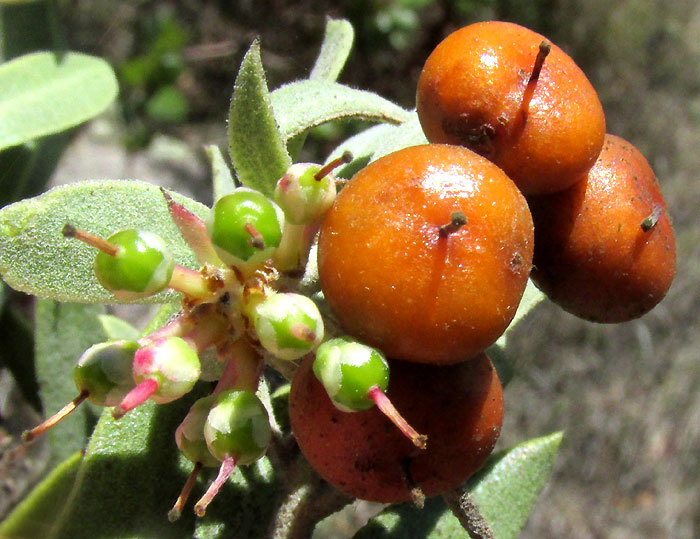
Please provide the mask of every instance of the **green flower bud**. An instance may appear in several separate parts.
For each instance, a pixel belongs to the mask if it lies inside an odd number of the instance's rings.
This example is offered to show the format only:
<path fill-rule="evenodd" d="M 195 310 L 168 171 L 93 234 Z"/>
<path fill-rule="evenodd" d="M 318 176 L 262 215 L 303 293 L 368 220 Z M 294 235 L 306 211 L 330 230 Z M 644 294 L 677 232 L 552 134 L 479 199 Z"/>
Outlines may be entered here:
<path fill-rule="evenodd" d="M 85 351 L 74 368 L 73 373 L 76 386 L 80 392 L 86 391 L 88 400 L 97 405 L 106 407 L 118 405 L 124 397 L 135 385 L 132 375 L 132 363 L 139 346 L 137 342 L 121 340 L 96 344 Z"/>
<path fill-rule="evenodd" d="M 192 390 L 201 373 L 201 367 L 197 352 L 183 339 L 179 337 L 168 337 L 156 341 L 138 350 L 134 358 L 133 367 L 133 377 L 137 384 L 141 384 L 148 379 L 156 382 L 157 387 L 150 397 L 154 401 L 159 404 L 170 402 L 179 398 Z"/>
<path fill-rule="evenodd" d="M 316 356 L 313 366 L 313 371 L 317 378 L 322 383 L 334 405 L 340 410 L 348 412 L 366 410 L 375 405 L 375 400 L 368 394 L 373 387 L 377 387 L 384 393 L 389 383 L 389 366 L 383 354 L 378 350 L 346 337 L 332 339 L 321 344 L 316 351 Z"/>
<path fill-rule="evenodd" d="M 256 332 L 262 346 L 273 355 L 281 359 L 290 360 L 297 359 L 314 350 L 323 341 L 324 329 L 322 317 L 315 303 L 307 297 L 299 294 L 289 293 L 277 293 L 268 297 L 260 304 L 256 308 L 253 321 Z"/>
<path fill-rule="evenodd" d="M 208 448 L 204 435 L 204 428 L 207 417 L 213 405 L 216 400 L 216 396 L 212 395 L 198 399 L 192 406 L 187 415 L 177 429 L 175 434 L 177 447 L 188 459 L 194 463 L 200 462 L 203 466 L 212 467 L 217 467 L 220 463 L 211 453 Z"/>
<path fill-rule="evenodd" d="M 261 193 L 247 188 L 238 188 L 234 192 L 220 198 L 215 204 L 206 222 L 207 229 L 217 254 L 225 263 L 244 268 L 258 264 L 270 258 L 275 248 L 280 244 L 282 233 L 283 213 L 279 207 Z"/>
<path fill-rule="evenodd" d="M 271 440 L 271 430 L 267 411 L 258 397 L 251 391 L 228 390 L 219 394 L 207 417 L 204 427 L 204 436 L 210 452 L 218 460 L 222 461 L 231 456 L 237 465 L 243 465 L 250 464 L 264 455 Z"/>
<path fill-rule="evenodd" d="M 331 172 L 317 180 L 315 176 L 321 170 L 322 166 L 309 163 L 298 163 L 291 166 L 278 182 L 274 194 L 274 199 L 284 212 L 286 220 L 295 225 L 303 225 L 310 224 L 320 219 L 332 205 L 336 196 L 336 185 Z"/>
<path fill-rule="evenodd" d="M 165 289 L 170 281 L 174 268 L 174 261 L 169 248 L 162 238 L 156 234 L 150 232 L 128 229 L 117 232 L 106 240 L 119 249 L 115 256 L 104 252 L 99 252 L 95 259 L 95 274 L 102 285 L 113 293 L 119 300 L 130 301 L 150 296 Z"/>

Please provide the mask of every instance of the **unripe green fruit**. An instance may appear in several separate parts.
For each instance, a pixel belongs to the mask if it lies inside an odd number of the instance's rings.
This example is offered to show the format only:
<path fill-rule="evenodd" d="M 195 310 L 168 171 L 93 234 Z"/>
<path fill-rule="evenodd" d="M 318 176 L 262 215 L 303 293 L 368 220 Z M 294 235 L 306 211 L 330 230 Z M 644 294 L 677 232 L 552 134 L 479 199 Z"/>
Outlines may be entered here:
<path fill-rule="evenodd" d="M 109 237 L 107 241 L 118 248 L 119 252 L 114 256 L 101 251 L 97 254 L 95 260 L 95 274 L 102 285 L 122 301 L 130 301 L 150 296 L 165 289 L 170 281 L 174 268 L 174 261 L 169 248 L 161 237 L 151 232 L 127 229 L 118 232 Z"/>
<path fill-rule="evenodd" d="M 221 461 L 228 457 L 232 457 L 237 465 L 246 465 L 256 461 L 264 455 L 271 439 L 271 430 L 267 411 L 258 397 L 251 391 L 228 390 L 219 394 L 207 417 L 204 427 L 204 435 L 209 450 L 214 457 Z"/>
<path fill-rule="evenodd" d="M 256 308 L 253 321 L 256 332 L 263 347 L 273 355 L 281 359 L 292 360 L 299 358 L 315 349 L 323 341 L 324 329 L 322 317 L 315 303 L 307 297 L 299 294 L 287 293 L 277 293 L 268 297 Z"/>
<path fill-rule="evenodd" d="M 170 402 L 179 398 L 192 390 L 201 373 L 201 365 L 196 351 L 183 339 L 179 337 L 168 337 L 157 341 L 142 348 L 135 355 L 133 365 L 133 377 L 138 385 L 147 380 L 156 380 L 157 388 L 150 398 L 158 404 Z"/>
<path fill-rule="evenodd" d="M 116 406 L 135 385 L 132 375 L 132 365 L 135 354 L 140 347 L 136 341 L 111 341 L 94 345 L 83 353 L 73 371 L 74 379 L 76 386 L 80 392 L 87 392 L 87 399 L 94 404 L 105 407 Z"/>
<path fill-rule="evenodd" d="M 274 199 L 284 212 L 286 220 L 292 224 L 299 225 L 310 224 L 320 219 L 323 215 L 332 205 L 336 196 L 336 187 L 332 174 L 328 174 L 318 180 L 314 177 L 321 169 L 320 165 L 309 163 L 298 163 L 291 166 L 277 183 L 274 194 Z"/>
<path fill-rule="evenodd" d="M 376 402 L 369 396 L 369 392 L 372 387 L 378 387 L 382 392 L 386 391 L 389 381 L 389 365 L 382 353 L 378 350 L 353 340 L 347 337 L 342 337 L 329 340 L 321 344 L 316 351 L 316 358 L 313 364 L 313 371 L 318 380 L 322 383 L 334 405 L 339 409 L 348 412 L 366 410 L 374 406 Z"/>
<path fill-rule="evenodd" d="M 213 405 L 216 400 L 216 396 L 212 395 L 198 399 L 192 406 L 187 415 L 177 429 L 175 435 L 177 445 L 179 449 L 188 459 L 194 463 L 198 462 L 207 467 L 215 467 L 219 466 L 219 461 L 211 453 L 208 448 L 204 435 L 204 427 L 209 413 Z"/>
<path fill-rule="evenodd" d="M 215 204 L 206 222 L 207 230 L 216 251 L 220 258 L 228 264 L 244 267 L 254 265 L 268 259 L 281 240 L 282 232 L 283 213 L 275 204 L 261 193 L 247 188 L 238 188 L 234 192 L 220 198 Z"/>

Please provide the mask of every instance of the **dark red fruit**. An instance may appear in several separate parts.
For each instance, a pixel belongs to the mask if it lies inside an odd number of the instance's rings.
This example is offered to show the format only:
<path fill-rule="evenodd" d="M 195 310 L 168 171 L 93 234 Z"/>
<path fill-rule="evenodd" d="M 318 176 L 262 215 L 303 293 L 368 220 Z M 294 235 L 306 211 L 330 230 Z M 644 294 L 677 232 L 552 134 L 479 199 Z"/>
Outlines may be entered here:
<path fill-rule="evenodd" d="M 451 366 L 422 365 L 399 361 L 390 361 L 391 379 L 387 394 L 411 425 L 428 437 L 427 450 L 418 449 L 376 408 L 360 412 L 346 413 L 337 409 L 312 371 L 313 358 L 307 357 L 294 377 L 290 397 L 290 414 L 292 427 L 302 452 L 320 475 L 343 492 L 362 499 L 381 502 L 400 502 L 412 500 L 417 486 L 425 496 L 432 496 L 456 487 L 467 479 L 482 466 L 492 450 L 499 435 L 503 417 L 503 398 L 501 385 L 494 368 L 484 353 L 471 360 Z"/>

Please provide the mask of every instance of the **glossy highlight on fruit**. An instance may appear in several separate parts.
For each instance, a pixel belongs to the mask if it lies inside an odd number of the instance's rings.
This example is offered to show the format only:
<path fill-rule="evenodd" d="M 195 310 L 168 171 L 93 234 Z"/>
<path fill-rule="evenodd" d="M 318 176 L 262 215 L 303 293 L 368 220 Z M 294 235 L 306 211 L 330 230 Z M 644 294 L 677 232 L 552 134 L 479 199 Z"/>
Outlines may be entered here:
<path fill-rule="evenodd" d="M 674 278 L 676 266 L 676 250 L 673 230 L 663 197 L 653 171 L 641 153 L 627 141 L 613 135 L 607 135 L 604 147 L 598 160 L 585 179 L 565 191 L 547 196 L 534 197 L 529 200 L 535 224 L 535 247 L 533 281 L 547 296 L 566 310 L 584 319 L 607 323 L 621 322 L 637 318 L 650 310 L 664 297 Z"/>
<path fill-rule="evenodd" d="M 217 253 L 225 263 L 244 266 L 261 262 L 268 258 L 281 241 L 283 215 L 280 209 L 260 192 L 246 188 L 238 188 L 234 192 L 220 198 L 215 204 L 206 223 L 211 240 Z"/>
<path fill-rule="evenodd" d="M 472 360 L 449 366 L 424 365 L 390 360 L 391 380 L 387 394 L 411 425 L 428 436 L 427 450 L 418 449 L 376 408 L 354 413 L 345 413 L 334 406 L 312 369 L 313 358 L 305 359 L 293 380 L 289 402 L 292 428 L 300 448 L 316 471 L 326 480 L 345 493 L 362 499 L 389 503 L 408 501 L 413 498 L 413 490 L 417 487 L 428 497 L 457 487 L 481 467 L 491 452 L 499 435 L 503 417 L 503 400 L 501 384 L 491 363 L 483 353 Z"/>
<path fill-rule="evenodd" d="M 571 185 L 593 165 L 602 146 L 605 132 L 604 113 L 596 92 L 582 71 L 566 53 L 554 44 L 546 57 L 529 102 L 523 103 L 524 94 L 544 37 L 524 27 L 507 22 L 492 21 L 473 24 L 455 31 L 442 41 L 427 59 L 418 82 L 417 97 L 417 112 L 427 139 L 432 142 L 464 145 L 491 160 L 504 170 L 525 194 L 556 192 Z"/>
<path fill-rule="evenodd" d="M 316 351 L 313 372 L 323 385 L 334 405 L 341 410 L 346 412 L 366 410 L 374 406 L 375 402 L 369 397 L 369 392 L 372 387 L 378 387 L 382 392 L 386 391 L 389 381 L 389 366 L 386 359 L 380 351 L 346 337 L 340 337 L 323 342 Z"/>
<path fill-rule="evenodd" d="M 322 222 L 318 246 L 318 262 L 320 282 L 326 299 L 345 331 L 356 338 L 383 351 L 388 357 L 426 363 L 445 364 L 468 360 L 496 341 L 512 320 L 525 288 L 531 267 L 533 244 L 532 220 L 524 198 L 510 179 L 494 164 L 465 148 L 435 144 L 410 147 L 383 157 L 359 172 L 341 192 Z M 467 223 L 450 232 L 453 218 L 460 213 Z"/>
<path fill-rule="evenodd" d="M 174 270 L 174 261 L 169 248 L 161 237 L 151 232 L 128 229 L 117 232 L 110 236 L 106 241 L 118 248 L 117 254 L 113 256 L 105 252 L 98 252 L 95 259 L 95 274 L 102 285 L 109 290 L 120 300 L 129 301 L 150 296 L 165 289 L 170 281 Z"/>

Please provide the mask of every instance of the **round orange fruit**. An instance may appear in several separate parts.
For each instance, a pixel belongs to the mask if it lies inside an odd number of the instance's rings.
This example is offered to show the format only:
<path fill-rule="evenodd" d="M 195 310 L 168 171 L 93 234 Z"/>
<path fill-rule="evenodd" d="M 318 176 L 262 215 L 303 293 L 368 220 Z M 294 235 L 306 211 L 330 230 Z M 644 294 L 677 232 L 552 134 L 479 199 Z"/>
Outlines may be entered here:
<path fill-rule="evenodd" d="M 423 363 L 448 364 L 469 359 L 496 341 L 511 321 L 522 296 L 530 272 L 533 249 L 532 221 L 525 199 L 505 173 L 491 162 L 462 147 L 432 144 L 406 148 L 383 157 L 361 170 L 340 193 L 321 225 L 318 247 L 318 262 L 320 282 L 326 299 L 343 328 L 356 338 L 380 349 L 389 357 Z"/>
<path fill-rule="evenodd" d="M 603 110 L 595 90 L 581 70 L 567 54 L 555 45 L 548 44 L 549 51 L 540 64 L 542 70 L 526 92 L 543 42 L 548 43 L 543 36 L 516 24 L 493 21 L 469 25 L 452 33 L 439 44 L 426 61 L 418 82 L 417 97 L 417 112 L 427 139 L 431 142 L 463 145 L 490 159 L 504 170 L 525 194 L 538 194 L 554 192 L 572 185 L 593 165 L 601 149 L 605 132 L 605 120 Z"/>
<path fill-rule="evenodd" d="M 650 310 L 664 297 L 674 278 L 676 266 L 676 250 L 673 230 L 663 197 L 653 171 L 643 155 L 626 140 L 607 134 L 604 147 L 597 162 L 583 180 L 566 190 L 552 195 L 531 198 L 530 203 L 535 223 L 535 247 L 533 281 L 548 297 L 568 311 L 582 318 L 597 322 L 620 322 L 637 318 Z"/>

